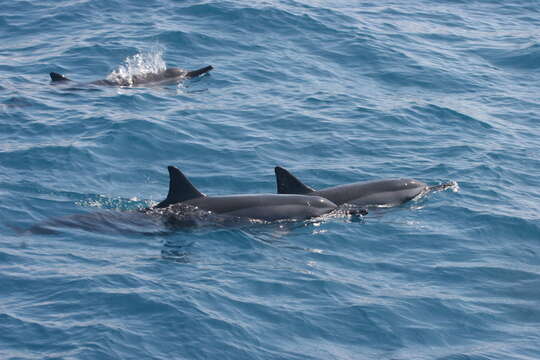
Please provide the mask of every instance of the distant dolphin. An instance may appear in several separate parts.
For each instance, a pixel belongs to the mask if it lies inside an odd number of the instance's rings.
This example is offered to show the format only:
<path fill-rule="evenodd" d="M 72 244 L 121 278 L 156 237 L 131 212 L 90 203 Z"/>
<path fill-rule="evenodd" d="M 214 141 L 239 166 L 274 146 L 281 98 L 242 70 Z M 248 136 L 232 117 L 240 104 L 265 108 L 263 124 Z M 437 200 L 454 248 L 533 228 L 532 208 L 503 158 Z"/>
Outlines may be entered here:
<path fill-rule="evenodd" d="M 452 183 L 435 186 L 430 186 L 420 181 L 412 179 L 391 179 L 360 182 L 342 185 L 328 188 L 320 190 L 316 190 L 306 185 L 285 169 L 278 166 L 275 170 L 277 186 L 277 192 L 280 194 L 300 194 L 321 196 L 333 202 L 338 205 L 347 204 L 353 204 L 359 206 L 393 206 L 401 204 L 430 191 L 438 190 L 442 190 L 452 187 Z"/>
<path fill-rule="evenodd" d="M 131 76 L 131 81 L 126 80 L 118 81 L 108 80 L 106 79 L 98 80 L 88 83 L 90 85 L 119 86 L 134 86 L 157 83 L 175 83 L 187 79 L 199 76 L 208 72 L 214 68 L 211 66 L 207 66 L 197 70 L 188 71 L 178 68 L 168 68 L 165 70 L 155 73 L 149 73 Z M 51 72 L 50 75 L 52 83 L 64 83 L 71 82 L 72 80 L 59 73 Z"/>
<path fill-rule="evenodd" d="M 181 171 L 175 167 L 169 165 L 168 169 L 170 177 L 169 191 L 166 198 L 152 209 L 169 208 L 178 204 L 190 206 L 217 214 L 243 218 L 270 221 L 288 219 L 305 219 L 322 215 L 331 212 L 337 208 L 336 204 L 325 198 L 317 196 L 293 195 L 262 194 L 250 195 L 207 196 L 197 190 Z"/>

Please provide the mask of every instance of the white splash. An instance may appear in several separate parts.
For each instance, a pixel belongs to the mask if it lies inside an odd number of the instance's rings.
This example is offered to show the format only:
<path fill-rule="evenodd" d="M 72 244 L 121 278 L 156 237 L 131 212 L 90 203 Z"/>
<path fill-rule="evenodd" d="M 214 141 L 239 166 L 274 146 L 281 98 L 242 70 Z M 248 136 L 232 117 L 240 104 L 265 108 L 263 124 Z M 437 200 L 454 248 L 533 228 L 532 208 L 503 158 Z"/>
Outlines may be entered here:
<path fill-rule="evenodd" d="M 122 64 L 120 65 L 108 75 L 106 79 L 125 86 L 133 86 L 133 77 L 151 73 L 157 73 L 166 69 L 166 65 L 163 59 L 163 50 L 155 48 L 157 49 L 152 49 L 146 52 L 140 52 L 132 56 L 126 58 Z"/>
<path fill-rule="evenodd" d="M 452 186 L 450 188 L 452 192 L 459 192 L 460 190 L 460 188 L 458 182 L 454 181 L 451 181 Z"/>

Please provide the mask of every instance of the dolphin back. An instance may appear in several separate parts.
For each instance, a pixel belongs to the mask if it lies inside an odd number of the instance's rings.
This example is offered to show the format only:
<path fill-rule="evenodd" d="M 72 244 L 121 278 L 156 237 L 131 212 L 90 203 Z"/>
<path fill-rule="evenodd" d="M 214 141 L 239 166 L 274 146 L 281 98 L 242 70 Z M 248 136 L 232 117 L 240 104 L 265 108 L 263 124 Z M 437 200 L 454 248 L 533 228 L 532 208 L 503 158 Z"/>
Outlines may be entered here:
<path fill-rule="evenodd" d="M 315 190 L 306 185 L 288 171 L 280 167 L 275 167 L 277 190 L 278 194 L 307 194 L 320 196 L 330 200 L 339 206 L 346 203 L 361 206 L 395 206 L 410 200 L 425 192 L 429 189 L 425 183 L 412 179 L 391 179 L 370 181 L 347 184 L 323 189 L 319 190 Z M 444 190 L 449 185 L 446 184 L 439 187 Z"/>
<path fill-rule="evenodd" d="M 336 204 L 325 198 L 316 196 L 274 194 L 253 194 L 249 195 L 211 196 L 195 199 L 185 202 L 186 205 L 192 205 L 200 209 L 206 210 L 218 214 L 243 218 L 271 221 L 289 219 L 304 219 L 319 216 L 330 212 L 337 208 Z"/>
<path fill-rule="evenodd" d="M 315 194 L 329 199 L 339 205 L 346 203 L 362 206 L 381 206 L 385 207 L 398 205 L 413 199 L 426 191 L 427 187 L 425 183 L 412 179 L 386 179 L 384 180 L 377 180 L 346 184 L 319 190 Z"/>

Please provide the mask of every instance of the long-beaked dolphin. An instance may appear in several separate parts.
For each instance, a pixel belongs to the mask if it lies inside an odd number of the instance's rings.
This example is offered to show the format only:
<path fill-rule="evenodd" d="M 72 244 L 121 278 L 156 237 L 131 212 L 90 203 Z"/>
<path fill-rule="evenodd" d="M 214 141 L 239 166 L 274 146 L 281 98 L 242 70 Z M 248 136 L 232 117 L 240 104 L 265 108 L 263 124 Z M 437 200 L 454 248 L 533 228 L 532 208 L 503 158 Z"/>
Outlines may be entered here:
<path fill-rule="evenodd" d="M 328 199 L 339 206 L 343 204 L 351 204 L 359 206 L 374 206 L 385 207 L 398 205 L 404 203 L 430 191 L 442 190 L 452 187 L 452 183 L 445 184 L 434 186 L 429 186 L 423 182 L 413 179 L 404 178 L 400 179 L 389 179 L 360 182 L 342 185 L 316 190 L 306 185 L 284 168 L 277 166 L 275 168 L 277 191 L 280 194 L 299 194 L 320 196 Z"/>
<path fill-rule="evenodd" d="M 289 194 L 291 195 L 269 194 L 219 196 L 207 196 L 195 188 L 182 172 L 173 166 L 169 166 L 169 190 L 166 199 L 156 205 L 141 209 L 124 211 L 117 211 L 111 210 L 89 213 L 76 214 L 47 220 L 26 230 L 20 229 L 14 229 L 21 232 L 27 231 L 38 234 L 51 234 L 58 233 L 57 228 L 67 227 L 93 231 L 131 232 L 145 234 L 154 234 L 163 233 L 162 225 L 172 229 L 199 226 L 203 224 L 213 225 L 230 225 L 235 226 L 253 220 L 273 221 L 278 220 L 304 220 L 334 212 L 337 216 L 344 215 L 358 216 L 368 214 L 364 208 L 347 207 L 340 210 L 331 200 L 318 196 Z"/>
<path fill-rule="evenodd" d="M 105 79 L 97 80 L 86 84 L 91 85 L 116 86 L 135 86 L 149 84 L 154 84 L 175 83 L 187 79 L 193 78 L 205 74 L 214 68 L 211 66 L 207 66 L 197 70 L 189 71 L 173 67 L 167 69 L 156 73 L 149 73 L 134 75 L 129 79 L 118 80 L 118 81 Z M 61 74 L 55 72 L 51 72 L 50 75 L 52 83 L 67 83 L 72 82 L 72 80 Z"/>
<path fill-rule="evenodd" d="M 153 209 L 160 209 L 172 207 L 178 204 L 190 206 L 217 214 L 250 219 L 269 221 L 289 219 L 296 219 L 300 220 L 320 216 L 336 209 L 336 204 L 325 198 L 318 196 L 294 195 L 266 194 L 233 195 L 225 196 L 208 196 L 198 191 L 182 172 L 174 166 L 169 166 L 168 169 L 170 178 L 169 191 L 166 199 L 157 204 Z"/>

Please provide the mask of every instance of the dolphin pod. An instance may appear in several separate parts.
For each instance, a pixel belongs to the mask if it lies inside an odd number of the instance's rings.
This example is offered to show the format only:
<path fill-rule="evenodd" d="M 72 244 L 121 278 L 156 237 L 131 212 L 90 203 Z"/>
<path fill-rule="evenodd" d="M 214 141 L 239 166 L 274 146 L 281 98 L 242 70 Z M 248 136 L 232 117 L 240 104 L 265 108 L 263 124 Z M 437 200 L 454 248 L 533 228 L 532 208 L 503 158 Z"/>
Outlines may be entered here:
<path fill-rule="evenodd" d="M 275 170 L 277 190 L 278 194 L 299 194 L 321 196 L 333 202 L 337 205 L 348 204 L 353 204 L 359 206 L 376 206 L 385 207 L 398 205 L 404 203 L 428 192 L 450 188 L 454 184 L 450 183 L 434 186 L 430 186 L 420 181 L 413 179 L 390 179 L 360 182 L 331 187 L 320 190 L 316 190 L 306 185 L 284 168 L 277 166 Z"/>
<path fill-rule="evenodd" d="M 115 81 L 104 79 L 94 81 L 86 84 L 91 85 L 116 86 L 134 86 L 158 83 L 174 83 L 179 82 L 185 79 L 193 78 L 204 74 L 212 70 L 213 66 L 207 66 L 190 72 L 179 68 L 172 67 L 156 73 L 150 73 L 137 75 L 133 75 L 130 80 Z M 50 75 L 52 83 L 65 83 L 72 82 L 72 80 L 61 74 L 55 72 L 51 72 Z"/>
<path fill-rule="evenodd" d="M 173 207 L 178 204 L 192 206 L 202 210 L 209 211 L 216 214 L 244 218 L 269 221 L 289 219 L 296 219 L 300 220 L 323 215 L 336 209 L 337 205 L 325 198 L 319 196 L 303 195 L 257 194 L 218 196 L 208 196 L 198 191 L 182 172 L 174 166 L 169 166 L 168 169 L 170 178 L 169 191 L 166 199 L 157 204 L 153 209 L 160 209 Z"/>
<path fill-rule="evenodd" d="M 198 191 L 182 172 L 175 167 L 169 165 L 169 190 L 166 198 L 154 206 L 142 209 L 123 211 L 114 211 L 110 210 L 90 213 L 85 213 L 50 219 L 44 222 L 37 224 L 26 230 L 18 230 L 39 234 L 53 234 L 58 232 L 58 228 L 68 227 L 91 231 L 108 232 L 112 231 L 142 233 L 161 233 L 160 224 L 172 229 L 192 227 L 202 225 L 229 225 L 233 226 L 254 220 L 270 221 L 287 220 L 304 220 L 330 213 L 338 209 L 338 205 L 327 199 L 319 196 L 291 194 L 256 194 L 217 196 L 208 196 Z M 345 215 L 356 216 L 368 214 L 365 209 L 352 207 L 343 208 L 337 215 Z M 142 230 L 149 227 L 150 231 Z"/>

